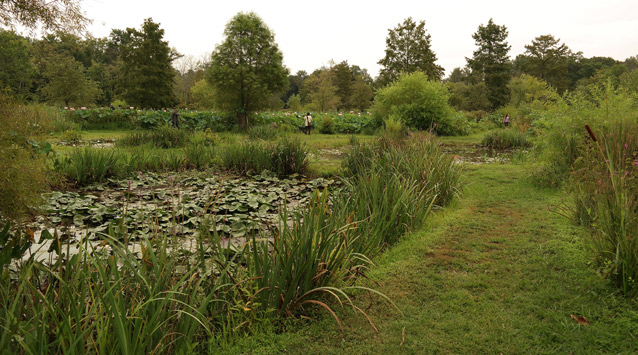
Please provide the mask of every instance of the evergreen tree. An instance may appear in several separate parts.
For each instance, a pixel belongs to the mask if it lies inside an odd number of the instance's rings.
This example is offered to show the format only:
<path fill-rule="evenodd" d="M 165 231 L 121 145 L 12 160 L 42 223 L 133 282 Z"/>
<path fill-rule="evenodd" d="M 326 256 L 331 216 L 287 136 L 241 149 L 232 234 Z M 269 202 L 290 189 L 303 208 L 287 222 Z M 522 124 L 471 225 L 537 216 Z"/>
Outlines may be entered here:
<path fill-rule="evenodd" d="M 276 43 L 272 32 L 258 15 L 252 13 L 240 13 L 234 16 L 226 26 L 224 33 L 225 39 L 223 43 L 217 46 L 212 55 L 212 60 L 208 73 L 207 78 L 218 94 L 217 98 L 221 106 L 234 112 L 240 126 L 244 128 L 248 126 L 248 116 L 255 111 L 268 106 L 271 97 L 284 91 L 288 83 L 288 71 L 283 65 L 283 56 Z"/>
<path fill-rule="evenodd" d="M 343 110 L 347 109 L 351 107 L 351 97 L 353 93 L 354 77 L 353 73 L 347 61 L 344 61 L 340 63 L 335 65 L 330 69 L 333 73 L 333 77 L 334 85 L 336 88 L 336 93 L 339 98 L 339 102 L 337 106 L 338 109 Z"/>
<path fill-rule="evenodd" d="M 119 85 L 123 98 L 131 105 L 144 108 L 160 108 L 174 105 L 177 101 L 173 90 L 175 71 L 171 64 L 177 56 L 169 47 L 167 42 L 162 40 L 165 31 L 159 28 L 159 24 L 154 22 L 149 18 L 144 21 L 141 31 L 131 28 L 127 28 L 120 50 Z"/>
<path fill-rule="evenodd" d="M 567 78 L 568 68 L 568 62 L 571 52 L 565 44 L 561 44 L 559 39 L 555 39 L 552 35 L 542 35 L 534 39 L 531 44 L 525 46 L 526 50 L 524 54 L 517 57 L 516 61 L 520 63 L 520 71 L 527 74 L 534 76 L 543 80 L 554 87 L 560 92 L 564 92 L 569 87 L 569 79 Z"/>
<path fill-rule="evenodd" d="M 418 25 L 410 16 L 404 22 L 393 29 L 389 29 L 389 33 L 386 39 L 386 44 L 385 57 L 377 63 L 383 66 L 380 72 L 378 84 L 383 86 L 397 79 L 401 73 L 411 73 L 416 71 L 420 71 L 426 74 L 430 80 L 440 80 L 443 73 L 443 68 L 435 63 L 437 59 L 435 54 L 431 48 L 431 37 L 427 32 L 425 28 L 425 21 L 420 21 Z"/>
<path fill-rule="evenodd" d="M 509 91 L 507 85 L 511 76 L 511 65 L 508 54 L 510 47 L 506 41 L 508 34 L 507 27 L 494 24 L 491 18 L 486 26 L 482 25 L 479 26 L 477 32 L 472 35 L 478 48 L 473 54 L 473 58 L 466 58 L 468 65 L 472 71 L 472 75 L 478 76 L 485 84 L 487 91 L 487 96 L 492 110 L 507 103 Z"/>

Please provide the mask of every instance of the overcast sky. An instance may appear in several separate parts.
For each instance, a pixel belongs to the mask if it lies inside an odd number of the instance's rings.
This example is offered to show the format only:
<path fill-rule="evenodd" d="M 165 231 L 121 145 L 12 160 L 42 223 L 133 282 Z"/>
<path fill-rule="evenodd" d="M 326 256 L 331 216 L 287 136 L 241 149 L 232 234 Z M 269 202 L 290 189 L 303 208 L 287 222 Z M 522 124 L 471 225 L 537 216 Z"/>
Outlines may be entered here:
<path fill-rule="evenodd" d="M 465 57 L 470 57 L 475 49 L 475 44 L 471 36 L 481 24 L 486 24 L 491 17 L 496 24 L 508 27 L 511 59 L 524 52 L 524 46 L 540 35 L 551 34 L 566 44 L 574 51 L 581 51 L 585 57 L 608 56 L 621 60 L 638 54 L 638 0 L 538 0 L 534 1 L 496 0 L 420 0 L 352 1 L 316 0 L 312 1 L 242 0 L 216 1 L 186 0 L 143 0 L 84 0 L 81 7 L 94 22 L 87 29 L 96 37 L 108 36 L 112 28 L 124 29 L 128 27 L 140 28 L 144 20 L 150 17 L 165 30 L 165 39 L 182 54 L 198 57 L 212 52 L 216 44 L 222 43 L 224 26 L 238 12 L 256 12 L 275 33 L 275 39 L 284 55 L 284 64 L 294 73 L 299 70 L 310 72 L 332 60 L 338 63 L 344 60 L 368 70 L 374 78 L 381 68 L 377 63 L 384 55 L 385 41 L 389 30 L 410 16 L 416 21 L 425 20 L 427 30 L 431 37 L 432 48 L 438 57 L 437 64 L 443 66 L 448 74 L 456 67 L 465 65 Z"/>

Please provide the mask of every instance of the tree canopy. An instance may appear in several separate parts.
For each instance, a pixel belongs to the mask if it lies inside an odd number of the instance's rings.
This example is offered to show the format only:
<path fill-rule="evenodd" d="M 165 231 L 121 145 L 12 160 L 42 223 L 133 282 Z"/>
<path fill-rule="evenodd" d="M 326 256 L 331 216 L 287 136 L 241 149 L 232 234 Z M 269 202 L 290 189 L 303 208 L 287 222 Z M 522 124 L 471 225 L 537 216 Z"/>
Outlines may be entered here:
<path fill-rule="evenodd" d="M 257 14 L 251 12 L 236 14 L 226 26 L 224 33 L 225 38 L 222 44 L 217 46 L 212 55 L 212 61 L 207 73 L 207 79 L 215 89 L 217 99 L 221 107 L 234 111 L 240 125 L 247 128 L 249 115 L 253 112 L 267 106 L 270 98 L 275 94 L 282 93 L 288 86 L 288 71 L 283 65 L 283 56 L 276 43 L 272 32 Z"/>
<path fill-rule="evenodd" d="M 518 65 L 521 72 L 534 76 L 545 81 L 554 87 L 560 92 L 564 92 L 569 86 L 569 79 L 567 78 L 568 68 L 568 62 L 571 52 L 566 45 L 560 43 L 560 39 L 556 39 L 551 35 L 542 35 L 534 39 L 531 44 L 525 46 L 526 50 L 524 54 L 517 57 L 515 60 L 521 64 Z"/>
<path fill-rule="evenodd" d="M 508 34 L 507 27 L 496 25 L 491 18 L 487 25 L 480 25 L 477 31 L 472 36 L 478 48 L 473 54 L 473 58 L 466 58 L 468 65 L 471 69 L 473 75 L 477 75 L 486 85 L 488 99 L 492 109 L 502 106 L 508 101 L 508 90 L 507 85 L 510 79 L 511 73 L 511 66 L 508 53 L 511 48 L 506 41 Z"/>
<path fill-rule="evenodd" d="M 119 86 L 125 100 L 132 105 L 145 108 L 157 108 L 173 106 L 177 101 L 173 88 L 175 74 L 175 70 L 171 65 L 177 54 L 172 51 L 167 42 L 162 40 L 165 32 L 161 27 L 150 18 L 144 21 L 141 31 L 129 27 L 123 35 L 123 40 L 120 47 Z"/>
<path fill-rule="evenodd" d="M 85 25 L 89 21 L 82 13 L 80 5 L 81 0 L 2 0 L 0 3 L 0 26 L 14 29 L 16 26 L 20 25 L 30 30 L 35 31 L 40 25 L 43 30 L 50 31 L 78 32 L 84 29 Z"/>
<path fill-rule="evenodd" d="M 397 79 L 401 73 L 409 73 L 417 71 L 422 71 L 430 80 L 440 80 L 444 71 L 443 68 L 435 63 L 437 59 L 435 54 L 431 48 L 431 37 L 427 32 L 425 28 L 425 21 L 421 21 L 417 24 L 410 16 L 406 20 L 393 29 L 389 29 L 388 37 L 386 39 L 385 57 L 377 63 L 383 66 L 380 72 L 379 77 L 379 85 L 385 85 Z"/>

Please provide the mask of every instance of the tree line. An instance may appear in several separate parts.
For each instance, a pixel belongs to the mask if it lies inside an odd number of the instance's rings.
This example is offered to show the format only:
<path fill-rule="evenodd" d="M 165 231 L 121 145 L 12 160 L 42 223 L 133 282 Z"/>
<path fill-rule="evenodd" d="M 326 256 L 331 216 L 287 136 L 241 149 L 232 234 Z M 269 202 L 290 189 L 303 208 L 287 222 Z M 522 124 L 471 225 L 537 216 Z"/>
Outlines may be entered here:
<path fill-rule="evenodd" d="M 551 35 L 540 35 L 525 47 L 525 52 L 512 60 L 509 55 L 508 32 L 506 26 L 495 24 L 491 19 L 472 34 L 476 47 L 464 68 L 454 68 L 449 77 L 443 79 L 444 69 L 438 65 L 424 21 L 418 21 L 408 18 L 387 32 L 385 55 L 378 62 L 382 67 L 378 76 L 373 79 L 365 68 L 343 61 L 339 63 L 332 62 L 309 73 L 303 70 L 292 74 L 283 64 L 283 57 L 272 32 L 256 13 L 239 13 L 230 20 L 224 31 L 224 41 L 215 48 L 211 55 L 198 59 L 180 54 L 164 40 L 164 30 L 149 17 L 139 28 L 114 29 L 107 38 L 81 37 L 53 25 L 54 32 L 37 39 L 27 38 L 9 30 L 0 30 L 0 86 L 27 101 L 43 101 L 64 106 L 79 105 L 116 106 L 123 105 L 144 108 L 163 108 L 179 105 L 183 107 L 226 110 L 235 114 L 239 123 L 245 123 L 250 113 L 257 110 L 286 108 L 297 111 L 366 110 L 371 106 L 376 91 L 395 81 L 402 73 L 423 72 L 428 80 L 445 82 L 450 93 L 450 105 L 465 111 L 490 111 L 498 108 L 537 86 L 549 86 L 558 94 L 576 90 L 585 90 L 591 84 L 609 81 L 638 91 L 638 56 L 621 61 L 608 57 L 586 58 Z"/>

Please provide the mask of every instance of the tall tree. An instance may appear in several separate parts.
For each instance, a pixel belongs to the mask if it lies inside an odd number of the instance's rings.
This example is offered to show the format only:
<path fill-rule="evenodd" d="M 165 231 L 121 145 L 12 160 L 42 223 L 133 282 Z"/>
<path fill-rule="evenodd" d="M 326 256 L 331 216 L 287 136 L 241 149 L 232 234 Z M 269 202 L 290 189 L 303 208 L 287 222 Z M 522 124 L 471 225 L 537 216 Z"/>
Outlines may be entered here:
<path fill-rule="evenodd" d="M 331 68 L 333 75 L 333 82 L 336 89 L 336 93 L 339 98 L 339 102 L 336 108 L 343 110 L 347 109 L 351 107 L 351 98 L 355 81 L 354 74 L 346 60 L 340 63 L 335 65 Z"/>
<path fill-rule="evenodd" d="M 171 63 L 179 56 L 168 47 L 168 42 L 162 40 L 165 32 L 150 18 L 144 21 L 141 31 L 131 28 L 127 28 L 120 50 L 121 65 L 119 67 L 119 85 L 122 91 L 122 96 L 128 103 L 138 107 L 151 108 L 160 108 L 174 105 L 176 101 L 173 88 L 175 73 Z"/>
<path fill-rule="evenodd" d="M 389 33 L 386 39 L 386 44 L 385 57 L 377 63 L 383 66 L 380 72 L 378 84 L 382 86 L 396 80 L 401 73 L 411 73 L 416 71 L 420 71 L 424 73 L 432 80 L 440 80 L 443 74 L 443 68 L 435 63 L 437 59 L 435 54 L 431 48 L 431 37 L 427 32 L 425 28 L 425 21 L 420 21 L 418 24 L 410 17 L 393 29 L 388 29 Z"/>
<path fill-rule="evenodd" d="M 233 111 L 237 118 L 239 125 L 244 128 L 248 126 L 248 118 L 251 113 L 268 105 L 268 101 L 272 95 L 284 92 L 288 83 L 288 71 L 283 65 L 283 54 L 279 49 L 272 32 L 257 14 L 251 13 L 239 13 L 232 18 L 226 26 L 224 33 L 225 38 L 224 42 L 216 47 L 212 55 L 212 61 L 208 71 L 208 79 L 218 94 L 217 98 L 222 106 Z"/>
<path fill-rule="evenodd" d="M 27 39 L 20 36 L 13 32 L 0 30 L 0 90 L 6 87 L 10 88 L 13 93 L 24 97 L 28 95 L 31 87 L 32 78 L 35 72 L 35 68 L 30 59 L 30 45 Z"/>
<path fill-rule="evenodd" d="M 507 85 L 511 76 L 511 66 L 508 53 L 511 48 L 506 41 L 508 34 L 507 27 L 496 25 L 491 18 L 486 26 L 480 25 L 477 31 L 472 36 L 478 48 L 473 54 L 472 58 L 466 58 L 468 65 L 472 70 L 472 74 L 478 76 L 485 83 L 487 91 L 487 95 L 491 108 L 494 109 L 503 105 L 508 101 L 508 95 L 509 91 Z"/>
<path fill-rule="evenodd" d="M 569 48 L 551 35 L 542 35 L 534 39 L 531 44 L 525 46 L 526 50 L 523 55 L 517 57 L 517 61 L 521 60 L 520 70 L 524 73 L 534 76 L 543 80 L 554 87 L 560 92 L 564 92 L 569 87 L 569 81 L 567 77 L 569 56 L 572 54 Z"/>
<path fill-rule="evenodd" d="M 44 66 L 43 74 L 47 82 L 41 89 L 48 101 L 55 103 L 63 102 L 66 107 L 72 104 L 87 106 L 93 103 L 98 93 L 98 88 L 96 83 L 86 77 L 84 66 L 68 54 L 55 54 L 49 58 Z"/>
<path fill-rule="evenodd" d="M 307 99 L 306 99 L 313 109 L 321 112 L 325 112 L 336 108 L 340 101 L 337 95 L 337 88 L 334 86 L 333 81 L 334 80 L 332 71 L 323 67 L 322 69 L 316 71 L 305 80 L 302 90 Z"/>

